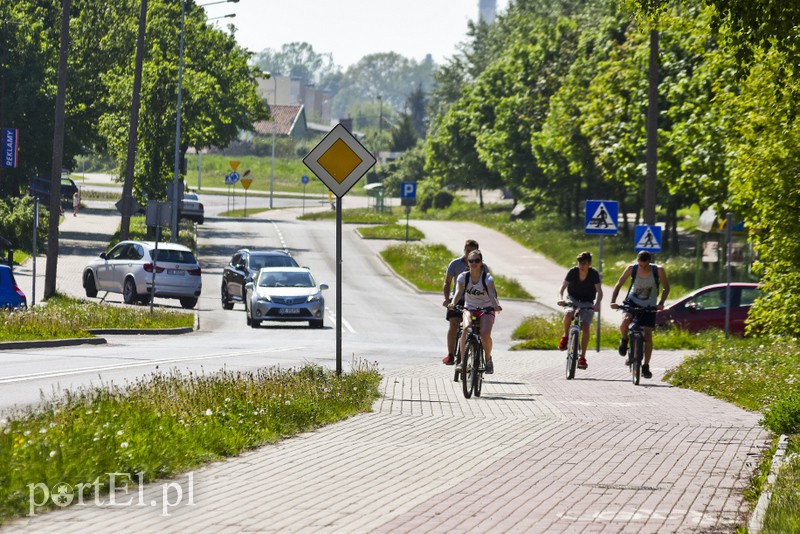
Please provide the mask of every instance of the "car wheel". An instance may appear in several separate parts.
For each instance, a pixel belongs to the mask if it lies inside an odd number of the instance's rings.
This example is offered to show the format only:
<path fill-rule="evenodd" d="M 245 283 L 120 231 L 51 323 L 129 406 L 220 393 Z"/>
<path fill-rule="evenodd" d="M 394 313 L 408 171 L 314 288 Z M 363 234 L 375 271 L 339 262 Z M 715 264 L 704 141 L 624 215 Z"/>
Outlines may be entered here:
<path fill-rule="evenodd" d="M 123 299 L 126 304 L 135 304 L 137 300 L 137 292 L 135 283 L 132 278 L 127 278 L 124 283 L 123 292 Z"/>
<path fill-rule="evenodd" d="M 221 295 L 222 309 L 229 310 L 233 309 L 234 304 L 230 301 L 229 296 L 227 290 L 227 285 L 223 285 L 221 289 Z"/>
<path fill-rule="evenodd" d="M 97 289 L 93 273 L 90 271 L 86 273 L 85 282 L 85 293 L 87 297 L 92 298 L 96 297 L 98 292 Z"/>
<path fill-rule="evenodd" d="M 149 293 L 147 294 L 139 297 L 139 302 L 143 305 L 147 305 L 151 302 L 151 297 Z"/>
<path fill-rule="evenodd" d="M 179 300 L 182 307 L 186 309 L 189 309 L 194 308 L 197 303 L 198 299 L 196 298 L 180 298 Z"/>
<path fill-rule="evenodd" d="M 324 322 L 323 324 L 323 320 L 310 320 L 308 325 L 312 328 L 323 328 Z"/>
<path fill-rule="evenodd" d="M 259 328 L 261 323 L 261 320 L 250 319 L 250 326 L 253 328 Z"/>

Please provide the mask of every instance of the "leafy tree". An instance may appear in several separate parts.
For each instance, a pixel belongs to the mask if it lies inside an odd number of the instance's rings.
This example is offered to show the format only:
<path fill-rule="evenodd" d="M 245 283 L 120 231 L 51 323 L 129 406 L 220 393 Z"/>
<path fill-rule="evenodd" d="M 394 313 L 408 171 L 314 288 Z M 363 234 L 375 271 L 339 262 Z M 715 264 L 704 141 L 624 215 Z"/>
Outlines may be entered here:
<path fill-rule="evenodd" d="M 338 73 L 340 69 L 335 65 L 331 53 L 317 53 L 311 44 L 304 42 L 293 42 L 282 45 L 280 50 L 265 49 L 255 55 L 254 62 L 259 68 L 276 74 L 298 78 L 305 84 L 319 83 Z M 320 86 L 329 89 L 324 84 Z"/>
<path fill-rule="evenodd" d="M 418 138 L 416 133 L 411 115 L 407 113 L 400 114 L 400 120 L 391 131 L 392 141 L 391 150 L 395 152 L 402 152 L 411 148 L 416 145 Z"/>

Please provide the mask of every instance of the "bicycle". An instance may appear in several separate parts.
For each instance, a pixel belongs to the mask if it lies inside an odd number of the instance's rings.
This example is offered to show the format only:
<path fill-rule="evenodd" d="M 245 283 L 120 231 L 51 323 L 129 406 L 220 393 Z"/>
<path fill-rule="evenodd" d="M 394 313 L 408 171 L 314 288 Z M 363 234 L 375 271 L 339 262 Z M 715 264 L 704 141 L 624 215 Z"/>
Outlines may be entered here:
<path fill-rule="evenodd" d="M 465 398 L 470 399 L 474 392 L 476 397 L 480 397 L 482 388 L 483 375 L 485 371 L 485 357 L 482 343 L 480 335 L 480 321 L 477 312 L 483 312 L 492 311 L 492 308 L 481 308 L 471 311 L 471 321 L 467 331 L 464 350 L 464 362 L 462 374 L 462 388 Z M 454 308 L 459 311 L 463 311 L 463 307 L 457 306 Z"/>
<path fill-rule="evenodd" d="M 574 378 L 581 351 L 582 315 L 581 310 L 593 307 L 591 303 L 582 306 L 574 302 L 566 301 L 562 301 L 558 304 L 563 307 L 571 308 L 573 312 L 573 319 L 568 331 L 567 355 L 566 360 L 566 379 L 570 380 Z"/>
<path fill-rule="evenodd" d="M 644 357 L 644 332 L 639 323 L 639 318 L 643 313 L 656 311 L 657 307 L 645 307 L 633 306 L 627 302 L 619 305 L 618 309 L 626 313 L 630 313 L 632 317 L 628 332 L 629 345 L 628 350 L 628 359 L 632 382 L 635 385 L 639 385 L 641 376 L 641 368 Z"/>
<path fill-rule="evenodd" d="M 461 341 L 460 341 L 463 330 L 463 326 L 460 321 L 459 324 L 456 336 L 456 341 L 454 353 L 455 363 L 454 378 L 454 382 L 459 382 L 461 378 L 461 372 L 458 368 L 458 363 L 460 362 L 461 354 Z"/>

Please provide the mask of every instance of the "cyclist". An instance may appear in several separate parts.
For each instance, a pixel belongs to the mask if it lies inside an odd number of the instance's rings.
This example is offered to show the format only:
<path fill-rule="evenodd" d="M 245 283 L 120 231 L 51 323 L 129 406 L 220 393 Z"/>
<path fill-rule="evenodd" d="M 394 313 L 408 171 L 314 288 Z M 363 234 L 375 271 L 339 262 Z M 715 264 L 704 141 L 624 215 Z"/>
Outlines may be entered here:
<path fill-rule="evenodd" d="M 599 311 L 603 295 L 600 274 L 591 266 L 592 258 L 591 252 L 585 251 L 577 256 L 578 265 L 568 271 L 559 291 L 559 305 L 564 305 L 569 302 L 582 307 L 581 352 L 577 365 L 578 369 L 587 369 L 586 353 L 588 348 L 591 322 L 595 311 Z M 569 328 L 574 316 L 574 310 L 568 309 L 565 314 L 563 323 L 564 327 L 564 333 L 558 345 L 558 350 L 566 350 Z M 563 300 L 564 289 L 567 289 L 567 301 Z"/>
<path fill-rule="evenodd" d="M 449 305 L 451 310 L 464 298 L 462 317 L 461 352 L 457 369 L 463 369 L 465 345 L 466 341 L 467 330 L 471 322 L 471 316 L 473 312 L 480 318 L 480 334 L 485 356 L 486 365 L 485 372 L 491 375 L 494 371 L 494 367 L 491 354 L 492 350 L 492 341 L 491 334 L 496 312 L 502 309 L 499 304 L 493 278 L 489 273 L 489 268 L 482 262 L 482 254 L 480 250 L 473 250 L 468 256 L 469 271 L 459 274 L 456 283 L 456 291 Z M 482 311 L 478 308 L 490 308 L 490 311 Z"/>
<path fill-rule="evenodd" d="M 467 261 L 467 257 L 470 252 L 479 249 L 478 242 L 469 238 L 465 243 L 463 255 L 452 260 L 447 267 L 443 287 L 444 300 L 443 307 L 449 307 L 453 295 L 455 290 L 455 280 L 460 274 L 469 270 L 469 265 Z M 458 328 L 462 318 L 461 313 L 448 308 L 445 319 L 449 321 L 449 326 L 447 336 L 447 345 L 448 355 L 441 360 L 445 365 L 454 365 L 456 359 L 454 355 Z M 464 306 L 463 298 L 458 304 Z"/>
<path fill-rule="evenodd" d="M 629 277 L 633 279 L 624 303 L 639 307 L 656 307 L 660 310 L 664 308 L 664 304 L 670 291 L 669 282 L 664 268 L 652 263 L 652 257 L 649 251 L 640 251 L 637 256 L 637 262 L 626 267 L 613 289 L 610 306 L 614 309 L 620 308 L 615 302 L 621 287 Z M 653 348 L 652 333 L 655 326 L 656 312 L 646 312 L 640 315 L 639 324 L 643 327 L 644 335 L 644 360 L 641 372 L 644 378 L 651 379 L 652 375 L 649 366 Z M 633 318 L 630 313 L 625 313 L 620 328 L 621 338 L 618 351 L 621 356 L 626 356 L 628 344 L 628 328 Z M 659 287 L 663 288 L 659 301 Z M 626 361 L 626 365 L 630 365 L 630 361 Z"/>

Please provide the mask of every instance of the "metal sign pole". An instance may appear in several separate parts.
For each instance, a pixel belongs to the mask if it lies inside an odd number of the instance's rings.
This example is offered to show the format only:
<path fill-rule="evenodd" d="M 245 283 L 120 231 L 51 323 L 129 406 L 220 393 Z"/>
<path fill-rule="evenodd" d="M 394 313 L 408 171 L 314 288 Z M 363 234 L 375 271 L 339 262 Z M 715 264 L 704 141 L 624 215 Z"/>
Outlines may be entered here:
<path fill-rule="evenodd" d="M 337 197 L 336 206 L 336 309 L 336 370 L 337 376 L 341 376 L 342 372 L 342 197 Z"/>
<path fill-rule="evenodd" d="M 601 314 L 602 308 L 600 308 L 597 313 L 597 322 L 596 329 L 597 327 L 596 340 L 596 351 L 600 353 L 601 347 Z M 604 236 L 602 233 L 599 237 L 599 274 L 602 282 L 603 266 L 604 244 Z"/>
<path fill-rule="evenodd" d="M 726 243 L 726 259 L 727 263 L 726 268 L 727 279 L 725 313 L 725 337 L 728 338 L 730 334 L 730 318 L 731 286 L 732 276 L 731 253 L 732 245 L 733 213 L 728 211 L 727 215 L 725 231 Z"/>
<path fill-rule="evenodd" d="M 32 284 L 31 307 L 35 306 L 36 294 L 36 266 L 37 244 L 37 239 L 39 220 L 39 201 L 38 197 L 34 197 L 34 214 L 33 237 L 32 264 Z"/>

